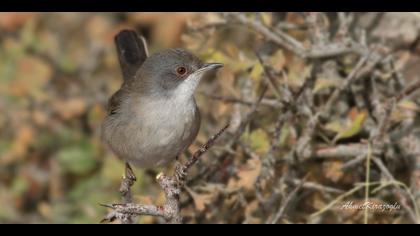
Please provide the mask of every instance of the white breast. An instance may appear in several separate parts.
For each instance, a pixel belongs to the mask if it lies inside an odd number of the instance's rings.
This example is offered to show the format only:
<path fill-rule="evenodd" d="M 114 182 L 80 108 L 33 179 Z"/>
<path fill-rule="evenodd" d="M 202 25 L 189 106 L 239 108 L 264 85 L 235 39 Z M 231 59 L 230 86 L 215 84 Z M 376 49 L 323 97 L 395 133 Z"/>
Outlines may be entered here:
<path fill-rule="evenodd" d="M 162 99 L 150 98 L 138 98 L 144 100 L 131 103 L 132 104 L 141 104 L 140 109 L 133 109 L 136 113 L 131 122 L 131 128 L 135 127 L 143 135 L 136 136 L 129 140 L 131 148 L 137 149 L 137 155 L 130 157 L 130 161 L 142 167 L 159 165 L 174 159 L 176 155 L 180 154 L 185 145 L 185 142 L 190 138 L 193 131 L 192 125 L 196 116 L 197 109 L 193 97 L 187 99 L 181 96 L 174 96 L 170 99 L 166 98 Z"/>

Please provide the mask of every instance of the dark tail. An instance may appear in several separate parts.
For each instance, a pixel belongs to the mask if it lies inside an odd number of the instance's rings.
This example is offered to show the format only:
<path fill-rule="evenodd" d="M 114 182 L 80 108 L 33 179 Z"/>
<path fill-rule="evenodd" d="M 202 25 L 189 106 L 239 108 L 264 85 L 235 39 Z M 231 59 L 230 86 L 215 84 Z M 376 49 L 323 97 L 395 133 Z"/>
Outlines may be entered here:
<path fill-rule="evenodd" d="M 142 64 L 146 59 L 148 55 L 148 51 L 145 39 L 141 36 L 137 34 L 134 30 L 121 30 L 115 37 L 115 42 L 120 63 L 120 64 L 125 81 L 133 78 L 136 72 Z"/>

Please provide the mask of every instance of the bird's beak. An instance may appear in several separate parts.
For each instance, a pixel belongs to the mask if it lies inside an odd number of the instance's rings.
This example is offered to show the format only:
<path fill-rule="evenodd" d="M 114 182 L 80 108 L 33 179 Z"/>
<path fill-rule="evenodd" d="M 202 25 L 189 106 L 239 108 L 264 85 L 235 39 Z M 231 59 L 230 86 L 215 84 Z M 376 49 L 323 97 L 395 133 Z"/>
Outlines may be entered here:
<path fill-rule="evenodd" d="M 189 75 L 177 89 L 178 89 L 178 94 L 184 94 L 185 96 L 192 95 L 197 87 L 201 79 L 205 76 L 206 72 L 223 67 L 223 64 L 219 63 L 205 63 L 201 68 L 197 70 L 193 73 Z"/>
<path fill-rule="evenodd" d="M 201 72 L 199 73 L 203 72 L 216 69 L 223 67 L 223 64 L 221 63 L 205 63 L 200 69 L 195 72 Z"/>

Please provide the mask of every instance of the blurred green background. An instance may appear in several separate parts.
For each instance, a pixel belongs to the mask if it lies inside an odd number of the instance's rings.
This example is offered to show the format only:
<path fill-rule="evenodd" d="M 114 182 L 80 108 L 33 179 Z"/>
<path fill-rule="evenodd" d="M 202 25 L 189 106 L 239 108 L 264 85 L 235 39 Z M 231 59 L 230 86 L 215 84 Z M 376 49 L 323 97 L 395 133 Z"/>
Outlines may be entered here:
<path fill-rule="evenodd" d="M 185 23 L 196 15 L 191 13 L 133 13 L 129 14 L 117 13 L 92 14 L 84 13 L 0 13 L 0 207 L 0 222 L 21 223 L 27 222 L 82 223 L 98 223 L 107 211 L 97 203 L 119 202 L 118 187 L 123 171 L 122 163 L 109 152 L 99 139 L 99 127 L 104 116 L 105 106 L 108 96 L 119 88 L 122 78 L 113 41 L 114 35 L 123 28 L 136 29 L 148 39 L 151 51 L 161 48 L 181 46 L 181 35 L 185 28 Z M 155 184 L 153 177 L 143 179 L 141 170 L 136 170 L 139 179 L 134 190 L 138 195 L 147 198 L 152 192 L 146 186 Z"/>

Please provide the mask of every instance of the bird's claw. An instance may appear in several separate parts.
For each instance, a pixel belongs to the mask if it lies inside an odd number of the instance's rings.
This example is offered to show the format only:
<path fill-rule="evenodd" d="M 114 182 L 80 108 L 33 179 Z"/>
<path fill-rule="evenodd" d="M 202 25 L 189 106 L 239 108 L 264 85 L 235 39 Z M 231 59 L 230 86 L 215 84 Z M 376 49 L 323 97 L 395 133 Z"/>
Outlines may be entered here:
<path fill-rule="evenodd" d="M 134 172 L 131 167 L 128 163 L 125 163 L 125 174 L 124 178 L 128 179 L 133 182 L 137 180 L 136 176 L 135 176 Z"/>

